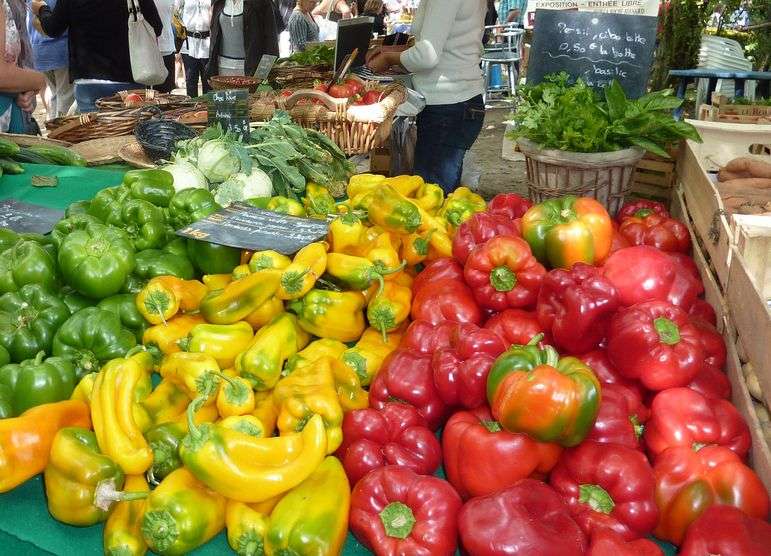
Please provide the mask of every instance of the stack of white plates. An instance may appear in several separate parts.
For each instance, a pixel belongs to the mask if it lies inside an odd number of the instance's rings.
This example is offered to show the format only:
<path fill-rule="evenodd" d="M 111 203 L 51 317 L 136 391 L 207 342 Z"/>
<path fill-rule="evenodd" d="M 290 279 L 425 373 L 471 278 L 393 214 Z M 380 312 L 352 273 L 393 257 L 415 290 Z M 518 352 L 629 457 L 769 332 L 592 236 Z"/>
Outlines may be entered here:
<path fill-rule="evenodd" d="M 728 71 L 752 71 L 752 63 L 745 58 L 741 45 L 733 39 L 704 35 L 702 41 L 699 56 L 698 69 L 716 69 Z M 734 97 L 734 80 L 721 80 L 717 83 L 716 92 L 729 97 Z M 697 106 L 705 102 L 708 85 L 708 80 L 700 79 L 697 90 Z M 754 99 L 755 81 L 748 81 L 745 86 L 745 96 Z"/>

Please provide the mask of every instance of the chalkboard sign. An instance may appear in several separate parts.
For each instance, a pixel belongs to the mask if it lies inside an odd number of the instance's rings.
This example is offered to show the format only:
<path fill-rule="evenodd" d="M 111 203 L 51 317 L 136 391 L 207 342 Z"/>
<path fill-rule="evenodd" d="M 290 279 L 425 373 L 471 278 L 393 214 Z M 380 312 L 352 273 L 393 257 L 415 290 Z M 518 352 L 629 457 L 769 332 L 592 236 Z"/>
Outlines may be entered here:
<path fill-rule="evenodd" d="M 528 66 L 527 79 L 528 84 L 536 84 L 542 81 L 545 75 L 564 71 L 576 78 L 580 77 L 592 87 L 601 88 L 617 79 L 631 99 L 644 95 L 654 52 L 657 24 L 657 17 L 593 12 L 537 10 L 534 35 Z"/>
<path fill-rule="evenodd" d="M 291 255 L 307 245 L 326 237 L 329 226 L 326 221 L 300 218 L 256 208 L 244 203 L 235 203 L 177 232 L 181 236 L 242 249 L 257 250 L 271 249 L 287 255 Z"/>
<path fill-rule="evenodd" d="M 250 137 L 249 114 L 249 104 L 248 106 L 249 93 L 247 89 L 216 90 L 211 93 L 211 100 L 208 106 L 208 121 L 209 125 L 219 123 L 224 131 L 232 130 L 242 137 Z"/>
<path fill-rule="evenodd" d="M 20 202 L 13 200 L 5 200 L 0 202 L 0 227 L 9 228 L 19 233 L 33 233 L 46 234 L 50 232 L 55 224 L 64 217 L 64 212 L 59 210 L 47 208 L 42 206 Z"/>
<path fill-rule="evenodd" d="M 254 76 L 257 80 L 263 81 L 267 79 L 274 65 L 278 58 L 277 56 L 267 54 L 262 56 L 255 71 Z"/>

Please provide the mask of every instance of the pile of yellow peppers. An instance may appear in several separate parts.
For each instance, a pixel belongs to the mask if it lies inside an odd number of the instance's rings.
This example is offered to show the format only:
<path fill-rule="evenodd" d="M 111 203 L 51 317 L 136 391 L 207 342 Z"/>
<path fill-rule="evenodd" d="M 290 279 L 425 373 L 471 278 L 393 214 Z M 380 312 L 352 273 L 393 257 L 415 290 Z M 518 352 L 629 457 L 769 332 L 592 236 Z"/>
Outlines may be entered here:
<path fill-rule="evenodd" d="M 340 462 L 332 455 L 341 443 L 344 412 L 368 407 L 368 388 L 387 355 L 396 348 L 409 318 L 416 265 L 450 254 L 455 227 L 485 206 L 483 200 L 463 187 L 445 200 L 442 189 L 410 175 L 393 178 L 361 174 L 350 181 L 347 202 L 335 206 L 339 216 L 331 222 L 327 241 L 307 245 L 291 258 L 274 251 L 246 252 L 232 274 L 204 276 L 201 281 L 165 276 L 152 279 L 136 297 L 137 308 L 152 326 L 144 332 L 143 345 L 82 379 L 66 409 L 72 414 L 50 439 L 50 457 L 41 459 L 50 514 L 64 523 L 83 527 L 105 521 L 104 548 L 108 554 L 186 554 L 226 529 L 229 545 L 239 554 L 338 554 L 347 533 L 350 486 Z"/>

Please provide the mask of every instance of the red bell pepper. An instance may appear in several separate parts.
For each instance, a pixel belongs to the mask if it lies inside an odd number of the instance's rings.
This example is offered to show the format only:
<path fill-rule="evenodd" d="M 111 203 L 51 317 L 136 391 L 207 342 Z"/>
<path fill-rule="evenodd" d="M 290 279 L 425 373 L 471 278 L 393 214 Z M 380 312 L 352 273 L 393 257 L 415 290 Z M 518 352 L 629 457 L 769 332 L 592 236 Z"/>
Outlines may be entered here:
<path fill-rule="evenodd" d="M 747 516 L 744 512 L 731 506 L 713 505 L 705 511 L 688 529 L 679 552 L 680 556 L 729 555 L 754 556 L 768 556 L 771 545 L 771 525 L 766 520 Z"/>
<path fill-rule="evenodd" d="M 600 269 L 581 263 L 576 263 L 570 270 L 554 269 L 546 275 L 538 297 L 537 310 L 538 320 L 544 328 L 550 332 L 555 345 L 571 353 L 583 353 L 598 347 L 605 338 L 612 314 L 619 308 L 617 289 L 601 274 Z"/>
<path fill-rule="evenodd" d="M 425 420 L 414 407 L 401 403 L 387 403 L 379 410 L 371 408 L 351 411 L 345 414 L 342 427 L 343 433 L 343 441 L 337 453 L 344 467 L 351 484 L 355 484 L 370 470 L 388 465 L 398 465 L 403 466 L 423 475 L 432 475 L 441 464 L 442 449 L 436 436 L 428 428 Z"/>
<path fill-rule="evenodd" d="M 706 364 L 702 369 L 686 387 L 697 392 L 709 399 L 721 399 L 730 400 L 732 391 L 730 380 L 725 373 L 713 366 Z"/>
<path fill-rule="evenodd" d="M 721 399 L 709 399 L 688 388 L 673 388 L 657 394 L 651 405 L 650 417 L 645 427 L 644 440 L 650 454 L 655 458 L 670 447 L 685 447 L 698 449 L 705 445 L 719 445 L 730 449 L 742 458 L 746 457 L 751 445 L 751 439 L 748 426 L 739 412 L 729 401 Z"/>
<path fill-rule="evenodd" d="M 648 410 L 643 406 L 640 398 L 631 390 L 622 386 L 610 384 L 602 384 L 602 397 L 597 418 L 586 439 L 602 443 L 618 444 L 633 449 L 641 449 L 640 440 L 643 430 L 643 426 L 648 416 Z"/>
<path fill-rule="evenodd" d="M 630 540 L 643 537 L 650 533 L 657 524 L 658 512 L 654 498 L 655 485 L 653 471 L 644 454 L 638 450 L 619 445 L 585 441 L 580 446 L 565 451 L 550 475 L 550 484 L 564 498 L 571 510 L 576 521 L 589 538 L 598 529 L 612 529 Z"/>
<path fill-rule="evenodd" d="M 667 296 L 667 300 L 672 304 L 687 310 L 697 301 L 699 295 L 703 294 L 704 290 L 703 282 L 693 259 L 687 255 L 680 253 L 670 253 L 670 259 L 674 262 L 675 277 L 671 288 Z"/>
<path fill-rule="evenodd" d="M 376 409 L 383 409 L 388 402 L 399 401 L 412 405 L 425 418 L 430 429 L 435 430 L 441 426 L 445 418 L 446 408 L 435 386 L 431 364 L 432 360 L 431 356 L 418 353 L 408 349 L 398 348 L 385 359 L 380 370 L 370 386 L 370 405 Z"/>
<path fill-rule="evenodd" d="M 465 281 L 472 289 L 479 305 L 485 308 L 501 311 L 510 308 L 523 308 L 534 307 L 546 272 L 545 268 L 534 258 L 527 243 L 522 238 L 501 236 L 492 239 L 472 251 L 465 264 L 464 271 Z"/>
<path fill-rule="evenodd" d="M 690 250 L 691 244 L 690 234 L 687 227 L 681 222 L 675 219 L 657 214 L 647 209 L 641 209 L 632 215 L 623 219 L 620 224 L 619 231 L 632 245 L 647 245 L 665 252 L 676 253 L 686 253 Z"/>
<path fill-rule="evenodd" d="M 626 218 L 635 216 L 642 217 L 652 214 L 656 214 L 665 217 L 669 217 L 670 215 L 665 205 L 662 203 L 656 201 L 646 200 L 638 200 L 625 203 L 618 212 L 616 219 L 620 222 L 624 221 Z"/>
<path fill-rule="evenodd" d="M 717 369 L 723 369 L 727 359 L 727 351 L 725 341 L 723 337 L 711 323 L 701 318 L 690 317 L 691 323 L 699 330 L 703 347 L 705 354 L 705 365 L 713 367 Z"/>
<path fill-rule="evenodd" d="M 475 408 L 486 404 L 486 390 L 488 374 L 495 360 L 507 347 L 496 333 L 472 324 L 455 325 L 454 333 L 449 337 L 449 345 L 434 351 L 432 363 L 434 381 L 442 401 L 449 407 Z"/>
<path fill-rule="evenodd" d="M 351 530 L 360 542 L 378 556 L 453 556 L 457 545 L 457 518 L 462 504 L 460 498 L 449 483 L 436 477 L 419 475 L 407 468 L 396 466 L 386 466 L 372 471 L 356 484 L 351 495 L 349 524 Z"/>
<path fill-rule="evenodd" d="M 422 287 L 416 291 L 412 302 L 411 315 L 413 320 L 425 320 L 433 324 L 437 324 L 446 321 L 462 323 L 469 322 L 480 325 L 482 318 L 482 313 L 476 302 L 471 289 L 462 281 L 450 279 L 443 279 L 432 283 L 429 287 Z"/>
<path fill-rule="evenodd" d="M 542 333 L 546 339 L 548 336 L 539 322 L 535 312 L 530 312 L 518 309 L 509 309 L 494 315 L 485 322 L 484 328 L 488 329 L 494 332 L 503 339 L 506 346 L 515 345 L 524 345 L 530 342 L 532 338 Z"/>
<path fill-rule="evenodd" d="M 463 281 L 463 266 L 453 258 L 439 258 L 426 265 L 424 269 L 415 277 L 412 287 L 414 296 L 416 296 L 424 287 L 428 285 L 430 289 L 434 289 L 435 283 L 441 280 L 450 280 Z"/>
<path fill-rule="evenodd" d="M 586 550 L 587 538 L 571 516 L 568 507 L 558 494 L 548 485 L 533 479 L 524 479 L 512 487 L 491 495 L 471 499 L 463 506 L 458 519 L 462 547 L 472 556 L 506 556 L 517 555 L 548 556 L 583 556 Z"/>
<path fill-rule="evenodd" d="M 701 331 L 691 322 L 686 312 L 666 302 L 654 301 L 636 305 L 621 310 L 613 317 L 608 338 L 608 355 L 611 362 L 626 377 L 639 379 L 646 388 L 657 391 L 687 385 L 703 368 L 705 357 Z"/>
<path fill-rule="evenodd" d="M 700 318 L 716 327 L 717 324 L 717 317 L 714 309 L 710 303 L 702 299 L 696 299 L 692 304 L 688 311 L 690 316 L 696 318 Z"/>
<path fill-rule="evenodd" d="M 619 228 L 618 223 L 615 221 L 612 222 L 613 229 L 611 247 L 609 254 L 612 254 L 622 249 L 627 248 L 632 246 L 627 239 L 619 233 Z"/>
<path fill-rule="evenodd" d="M 473 410 L 458 412 L 451 417 L 445 426 L 442 439 L 444 458 L 444 469 L 448 479 L 463 499 L 491 494 L 512 486 L 522 479 L 529 477 L 539 479 L 545 478 L 557 462 L 563 449 L 558 444 L 537 442 L 526 434 L 506 432 L 493 418 L 487 407 L 480 407 Z"/>
<path fill-rule="evenodd" d="M 530 200 L 513 193 L 497 194 L 488 204 L 487 209 L 488 214 L 501 215 L 511 220 L 519 219 L 533 206 Z"/>
<path fill-rule="evenodd" d="M 541 338 L 536 336 L 528 345 L 515 345 L 497 359 L 490 371 L 487 384 L 487 394 L 493 416 L 508 432 L 524 432 L 543 442 L 555 442 L 566 447 L 578 445 L 589 432 L 597 416 L 600 398 L 600 383 L 589 367 L 575 357 L 560 358 L 556 350 L 550 346 L 540 348 L 536 344 Z"/>
<path fill-rule="evenodd" d="M 425 356 L 431 357 L 436 350 L 450 346 L 451 342 L 451 338 L 456 332 L 460 324 L 446 321 L 435 325 L 427 321 L 421 320 L 414 320 L 407 328 L 400 340 L 399 348 L 410 350 Z"/>
<path fill-rule="evenodd" d="M 654 466 L 654 475 L 656 482 L 656 500 L 660 514 L 659 524 L 654 532 L 654 536 L 680 545 L 689 526 L 710 506 L 720 504 L 733 506 L 741 510 L 748 516 L 763 519 L 767 517 L 769 509 L 769 497 L 763 484 L 753 470 L 746 466 L 734 452 L 721 446 L 707 446 L 697 451 L 689 447 L 677 447 L 666 450 L 657 459 Z"/>
<path fill-rule="evenodd" d="M 674 283 L 676 271 L 674 261 L 666 254 L 652 247 L 644 246 L 636 246 L 619 250 L 611 255 L 603 266 L 603 273 L 618 290 L 620 303 L 624 306 L 629 306 L 639 303 L 658 300 L 663 301 L 667 300 Z"/>
<path fill-rule="evenodd" d="M 643 399 L 646 391 L 638 381 L 624 376 L 615 368 L 608 358 L 606 349 L 599 349 L 579 356 L 593 371 L 603 386 L 608 385 L 615 385 L 631 391 L 639 401 Z"/>
<path fill-rule="evenodd" d="M 489 240 L 499 236 L 521 237 L 521 229 L 520 218 L 514 219 L 502 214 L 493 214 L 489 212 L 476 213 L 459 227 L 453 239 L 452 254 L 461 264 L 465 264 L 468 257 L 474 248 L 485 243 Z"/>
<path fill-rule="evenodd" d="M 630 541 L 626 541 L 623 536 L 610 529 L 600 529 L 591 536 L 591 543 L 586 556 L 665 556 L 660 547 L 653 542 L 647 539 L 637 539 Z"/>

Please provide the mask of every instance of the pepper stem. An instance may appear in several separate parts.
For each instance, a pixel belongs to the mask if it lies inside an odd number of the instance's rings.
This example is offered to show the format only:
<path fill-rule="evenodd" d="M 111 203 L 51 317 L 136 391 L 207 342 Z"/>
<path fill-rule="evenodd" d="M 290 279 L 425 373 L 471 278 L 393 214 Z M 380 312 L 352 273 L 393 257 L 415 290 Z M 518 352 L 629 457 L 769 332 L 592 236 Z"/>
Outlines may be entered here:
<path fill-rule="evenodd" d="M 122 492 L 117 490 L 114 478 L 101 481 L 98 483 L 94 494 L 93 505 L 103 511 L 109 511 L 114 502 L 128 501 L 144 499 L 149 495 L 149 491 L 143 492 Z"/>
<path fill-rule="evenodd" d="M 401 539 L 405 539 L 410 535 L 415 524 L 416 520 L 412 511 L 408 506 L 400 502 L 392 502 L 385 507 L 379 514 L 380 519 L 383 524 L 386 533 L 389 537 Z"/>
<path fill-rule="evenodd" d="M 608 492 L 598 485 L 587 484 L 583 484 L 579 486 L 579 502 L 589 505 L 595 511 L 607 514 L 611 513 L 615 505 L 614 501 Z"/>
<path fill-rule="evenodd" d="M 676 345 L 681 339 L 679 328 L 673 321 L 664 317 L 660 317 L 653 320 L 654 327 L 658 334 L 661 342 L 667 345 Z"/>
<path fill-rule="evenodd" d="M 643 219 L 653 214 L 652 210 L 647 208 L 643 208 L 636 211 L 634 214 L 635 217 Z"/>
<path fill-rule="evenodd" d="M 544 333 L 539 333 L 530 340 L 527 345 L 530 346 L 536 346 L 542 341 L 544 337 Z"/>
<path fill-rule="evenodd" d="M 42 351 L 42 350 L 37 353 L 35 357 L 34 362 L 35 365 L 39 365 L 42 363 L 45 356 L 45 351 Z"/>
<path fill-rule="evenodd" d="M 485 428 L 488 432 L 495 433 L 502 431 L 502 427 L 499 422 L 492 420 L 482 420 L 481 423 Z"/>
<path fill-rule="evenodd" d="M 159 553 L 163 553 L 172 546 L 179 536 L 179 532 L 174 518 L 168 510 L 163 509 L 148 512 L 143 516 L 141 529 L 144 537 L 153 551 Z"/>
<path fill-rule="evenodd" d="M 633 426 L 634 432 L 637 439 L 641 438 L 644 431 L 644 425 L 641 424 L 637 415 L 632 415 L 628 417 Z"/>
<path fill-rule="evenodd" d="M 499 292 L 509 292 L 517 285 L 517 277 L 514 271 L 505 266 L 499 266 L 494 268 L 490 274 L 490 283 L 495 290 Z"/>
<path fill-rule="evenodd" d="M 201 434 L 200 428 L 195 424 L 195 415 L 205 402 L 208 397 L 199 396 L 190 403 L 186 411 L 187 415 L 188 427 L 189 435 L 195 439 L 200 438 Z"/>
<path fill-rule="evenodd" d="M 377 269 L 377 273 L 383 276 L 395 274 L 401 271 L 405 268 L 407 263 L 406 260 L 402 260 L 401 264 L 398 266 L 390 269 L 379 267 Z"/>

